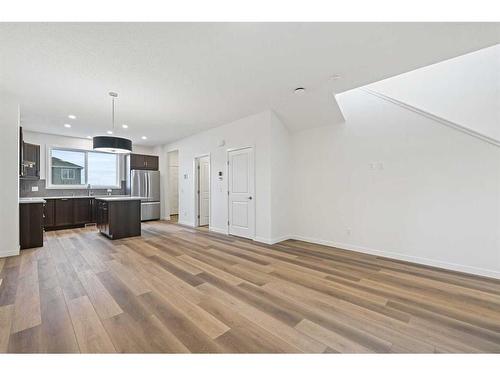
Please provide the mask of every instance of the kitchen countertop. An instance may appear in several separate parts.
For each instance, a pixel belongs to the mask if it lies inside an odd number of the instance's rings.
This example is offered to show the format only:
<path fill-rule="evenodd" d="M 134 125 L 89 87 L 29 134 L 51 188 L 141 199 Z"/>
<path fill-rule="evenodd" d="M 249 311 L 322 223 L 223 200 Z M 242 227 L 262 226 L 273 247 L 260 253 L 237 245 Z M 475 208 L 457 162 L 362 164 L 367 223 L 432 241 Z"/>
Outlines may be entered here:
<path fill-rule="evenodd" d="M 96 200 L 108 201 L 134 201 L 139 200 L 139 201 L 143 199 L 143 197 L 139 197 L 123 196 L 106 196 L 104 197 L 96 197 Z"/>
<path fill-rule="evenodd" d="M 67 195 L 65 196 L 51 196 L 39 197 L 35 197 L 19 198 L 22 199 L 46 199 L 44 200 L 51 199 L 76 199 L 93 198 L 114 197 L 121 197 L 119 198 L 126 197 L 130 197 L 127 195 L 110 195 L 112 196 L 104 195 L 90 195 L 92 196 L 84 195 L 77 195 L 75 196 Z"/>
<path fill-rule="evenodd" d="M 43 198 L 34 197 L 30 197 L 28 198 L 19 198 L 19 203 L 21 204 L 38 203 L 46 203 L 45 199 Z"/>

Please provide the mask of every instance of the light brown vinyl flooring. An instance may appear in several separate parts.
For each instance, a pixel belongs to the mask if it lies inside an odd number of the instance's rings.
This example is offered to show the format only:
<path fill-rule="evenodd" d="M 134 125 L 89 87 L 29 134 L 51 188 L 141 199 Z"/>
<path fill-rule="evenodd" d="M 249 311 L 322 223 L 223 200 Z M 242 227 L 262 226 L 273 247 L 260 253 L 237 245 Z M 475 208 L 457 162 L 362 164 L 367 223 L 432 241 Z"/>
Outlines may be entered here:
<path fill-rule="evenodd" d="M 456 273 L 298 241 L 286 241 L 272 246 L 184 227 L 166 222 L 144 222 L 142 237 L 111 241 L 98 234 L 94 228 L 67 230 L 46 233 L 44 248 L 24 250 L 20 256 L 0 259 L 0 352 L 26 353 L 37 352 L 61 353 L 66 352 L 105 353 L 112 352 L 147 353 L 320 353 L 411 352 L 422 353 L 445 352 L 500 352 L 500 281 Z"/>

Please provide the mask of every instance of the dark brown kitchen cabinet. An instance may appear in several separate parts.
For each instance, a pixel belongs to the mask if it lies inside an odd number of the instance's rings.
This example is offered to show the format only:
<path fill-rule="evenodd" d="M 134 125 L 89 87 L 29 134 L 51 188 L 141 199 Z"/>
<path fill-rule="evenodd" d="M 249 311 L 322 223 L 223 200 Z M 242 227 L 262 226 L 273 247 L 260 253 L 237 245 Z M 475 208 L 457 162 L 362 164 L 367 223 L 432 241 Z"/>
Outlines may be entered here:
<path fill-rule="evenodd" d="M 44 228 L 49 228 L 55 226 L 55 200 L 51 199 L 47 199 L 44 208 Z"/>
<path fill-rule="evenodd" d="M 145 159 L 146 165 L 146 169 L 151 170 L 158 170 L 159 168 L 159 160 L 158 156 L 146 156 Z"/>
<path fill-rule="evenodd" d="M 23 179 L 40 179 L 40 146 L 38 145 L 22 142 L 22 149 L 21 156 L 22 160 L 21 162 L 20 177 Z"/>
<path fill-rule="evenodd" d="M 97 208 L 96 215 L 96 224 L 99 231 L 101 233 L 107 236 L 109 236 L 110 235 L 109 230 L 108 203 L 103 201 L 96 201 L 95 203 Z"/>
<path fill-rule="evenodd" d="M 90 198 L 79 198 L 74 200 L 74 225 L 81 224 L 85 224 L 91 222 L 91 209 Z"/>
<path fill-rule="evenodd" d="M 43 221 L 44 203 L 28 203 L 26 204 L 19 204 L 19 214 L 20 236 L 20 248 L 23 249 L 38 247 L 43 247 Z"/>
<path fill-rule="evenodd" d="M 137 154 L 130 154 L 130 169 L 145 170 L 159 170 L 159 160 L 158 156 L 147 155 Z"/>
<path fill-rule="evenodd" d="M 141 200 L 105 201 L 97 199 L 96 201 L 97 209 L 97 227 L 100 233 L 113 240 L 123 238 L 137 236 L 141 236 Z"/>
<path fill-rule="evenodd" d="M 144 169 L 145 165 L 145 160 L 144 155 L 136 154 L 130 154 L 130 169 Z"/>
<path fill-rule="evenodd" d="M 89 200 L 90 208 L 90 223 L 96 223 L 97 221 L 97 203 L 95 199 L 93 198 Z"/>
<path fill-rule="evenodd" d="M 69 198 L 60 198 L 46 199 L 46 203 L 44 211 L 44 228 L 47 230 L 81 227 L 86 224 L 95 223 L 96 221 L 96 205 L 95 198 Z"/>
<path fill-rule="evenodd" d="M 67 198 L 55 199 L 55 226 L 57 227 L 74 225 L 74 199 Z"/>

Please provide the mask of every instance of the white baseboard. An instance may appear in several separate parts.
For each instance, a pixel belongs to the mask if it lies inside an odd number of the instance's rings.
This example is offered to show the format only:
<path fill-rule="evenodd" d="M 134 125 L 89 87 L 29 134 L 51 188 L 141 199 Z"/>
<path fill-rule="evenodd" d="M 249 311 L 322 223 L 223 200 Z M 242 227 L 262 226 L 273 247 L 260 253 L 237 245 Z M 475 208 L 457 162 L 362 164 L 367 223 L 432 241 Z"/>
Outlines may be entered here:
<path fill-rule="evenodd" d="M 293 238 L 293 236 L 287 235 L 279 237 L 273 238 L 254 237 L 256 238 L 252 239 L 257 242 L 259 242 L 271 245 L 280 242 Z"/>
<path fill-rule="evenodd" d="M 415 263 L 460 272 L 499 279 L 500 279 L 500 272 L 493 270 L 470 266 L 452 263 L 426 258 L 379 250 L 356 245 L 324 240 L 301 236 L 294 235 L 289 238 L 298 240 L 337 248 L 347 250 L 384 257 Z"/>
<path fill-rule="evenodd" d="M 190 227 L 195 227 L 194 223 L 190 222 L 184 221 L 179 220 L 178 223 L 178 224 Z"/>
<path fill-rule="evenodd" d="M 14 256 L 16 256 L 20 254 L 20 249 L 13 249 L 15 250 L 2 251 L 0 254 L 0 258 Z"/>
<path fill-rule="evenodd" d="M 337 248 L 352 251 L 404 261 L 454 271 L 475 275 L 493 278 L 500 279 L 500 272 L 495 270 L 481 268 L 442 261 L 438 260 L 392 252 L 375 249 L 352 244 L 338 242 L 297 235 L 288 235 L 274 238 L 254 237 L 254 241 L 272 245 L 290 239 L 298 240 Z M 209 230 L 217 233 L 228 234 L 226 229 L 215 228 L 211 227 Z M 193 227 L 193 223 L 187 223 L 179 222 L 179 224 Z"/>
<path fill-rule="evenodd" d="M 228 230 L 227 229 L 223 229 L 209 226 L 209 231 L 213 232 L 227 235 L 228 234 Z"/>

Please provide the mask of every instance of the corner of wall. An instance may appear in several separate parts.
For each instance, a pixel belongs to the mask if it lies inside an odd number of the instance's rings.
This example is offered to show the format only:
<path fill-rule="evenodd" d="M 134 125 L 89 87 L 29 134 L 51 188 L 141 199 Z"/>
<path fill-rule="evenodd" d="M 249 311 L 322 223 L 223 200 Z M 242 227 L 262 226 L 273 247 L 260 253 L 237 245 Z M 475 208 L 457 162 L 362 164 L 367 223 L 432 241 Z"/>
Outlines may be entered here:
<path fill-rule="evenodd" d="M 0 127 L 2 130 L 2 136 L 0 139 L 0 148 L 1 152 L 0 163 L 0 169 L 2 172 L 2 184 L 0 184 L 0 193 L 2 197 L 2 215 L 0 215 L 0 257 L 10 256 L 19 254 L 19 208 L 18 204 L 19 190 L 19 140 L 20 110 L 16 98 L 9 94 L 0 91 Z"/>

